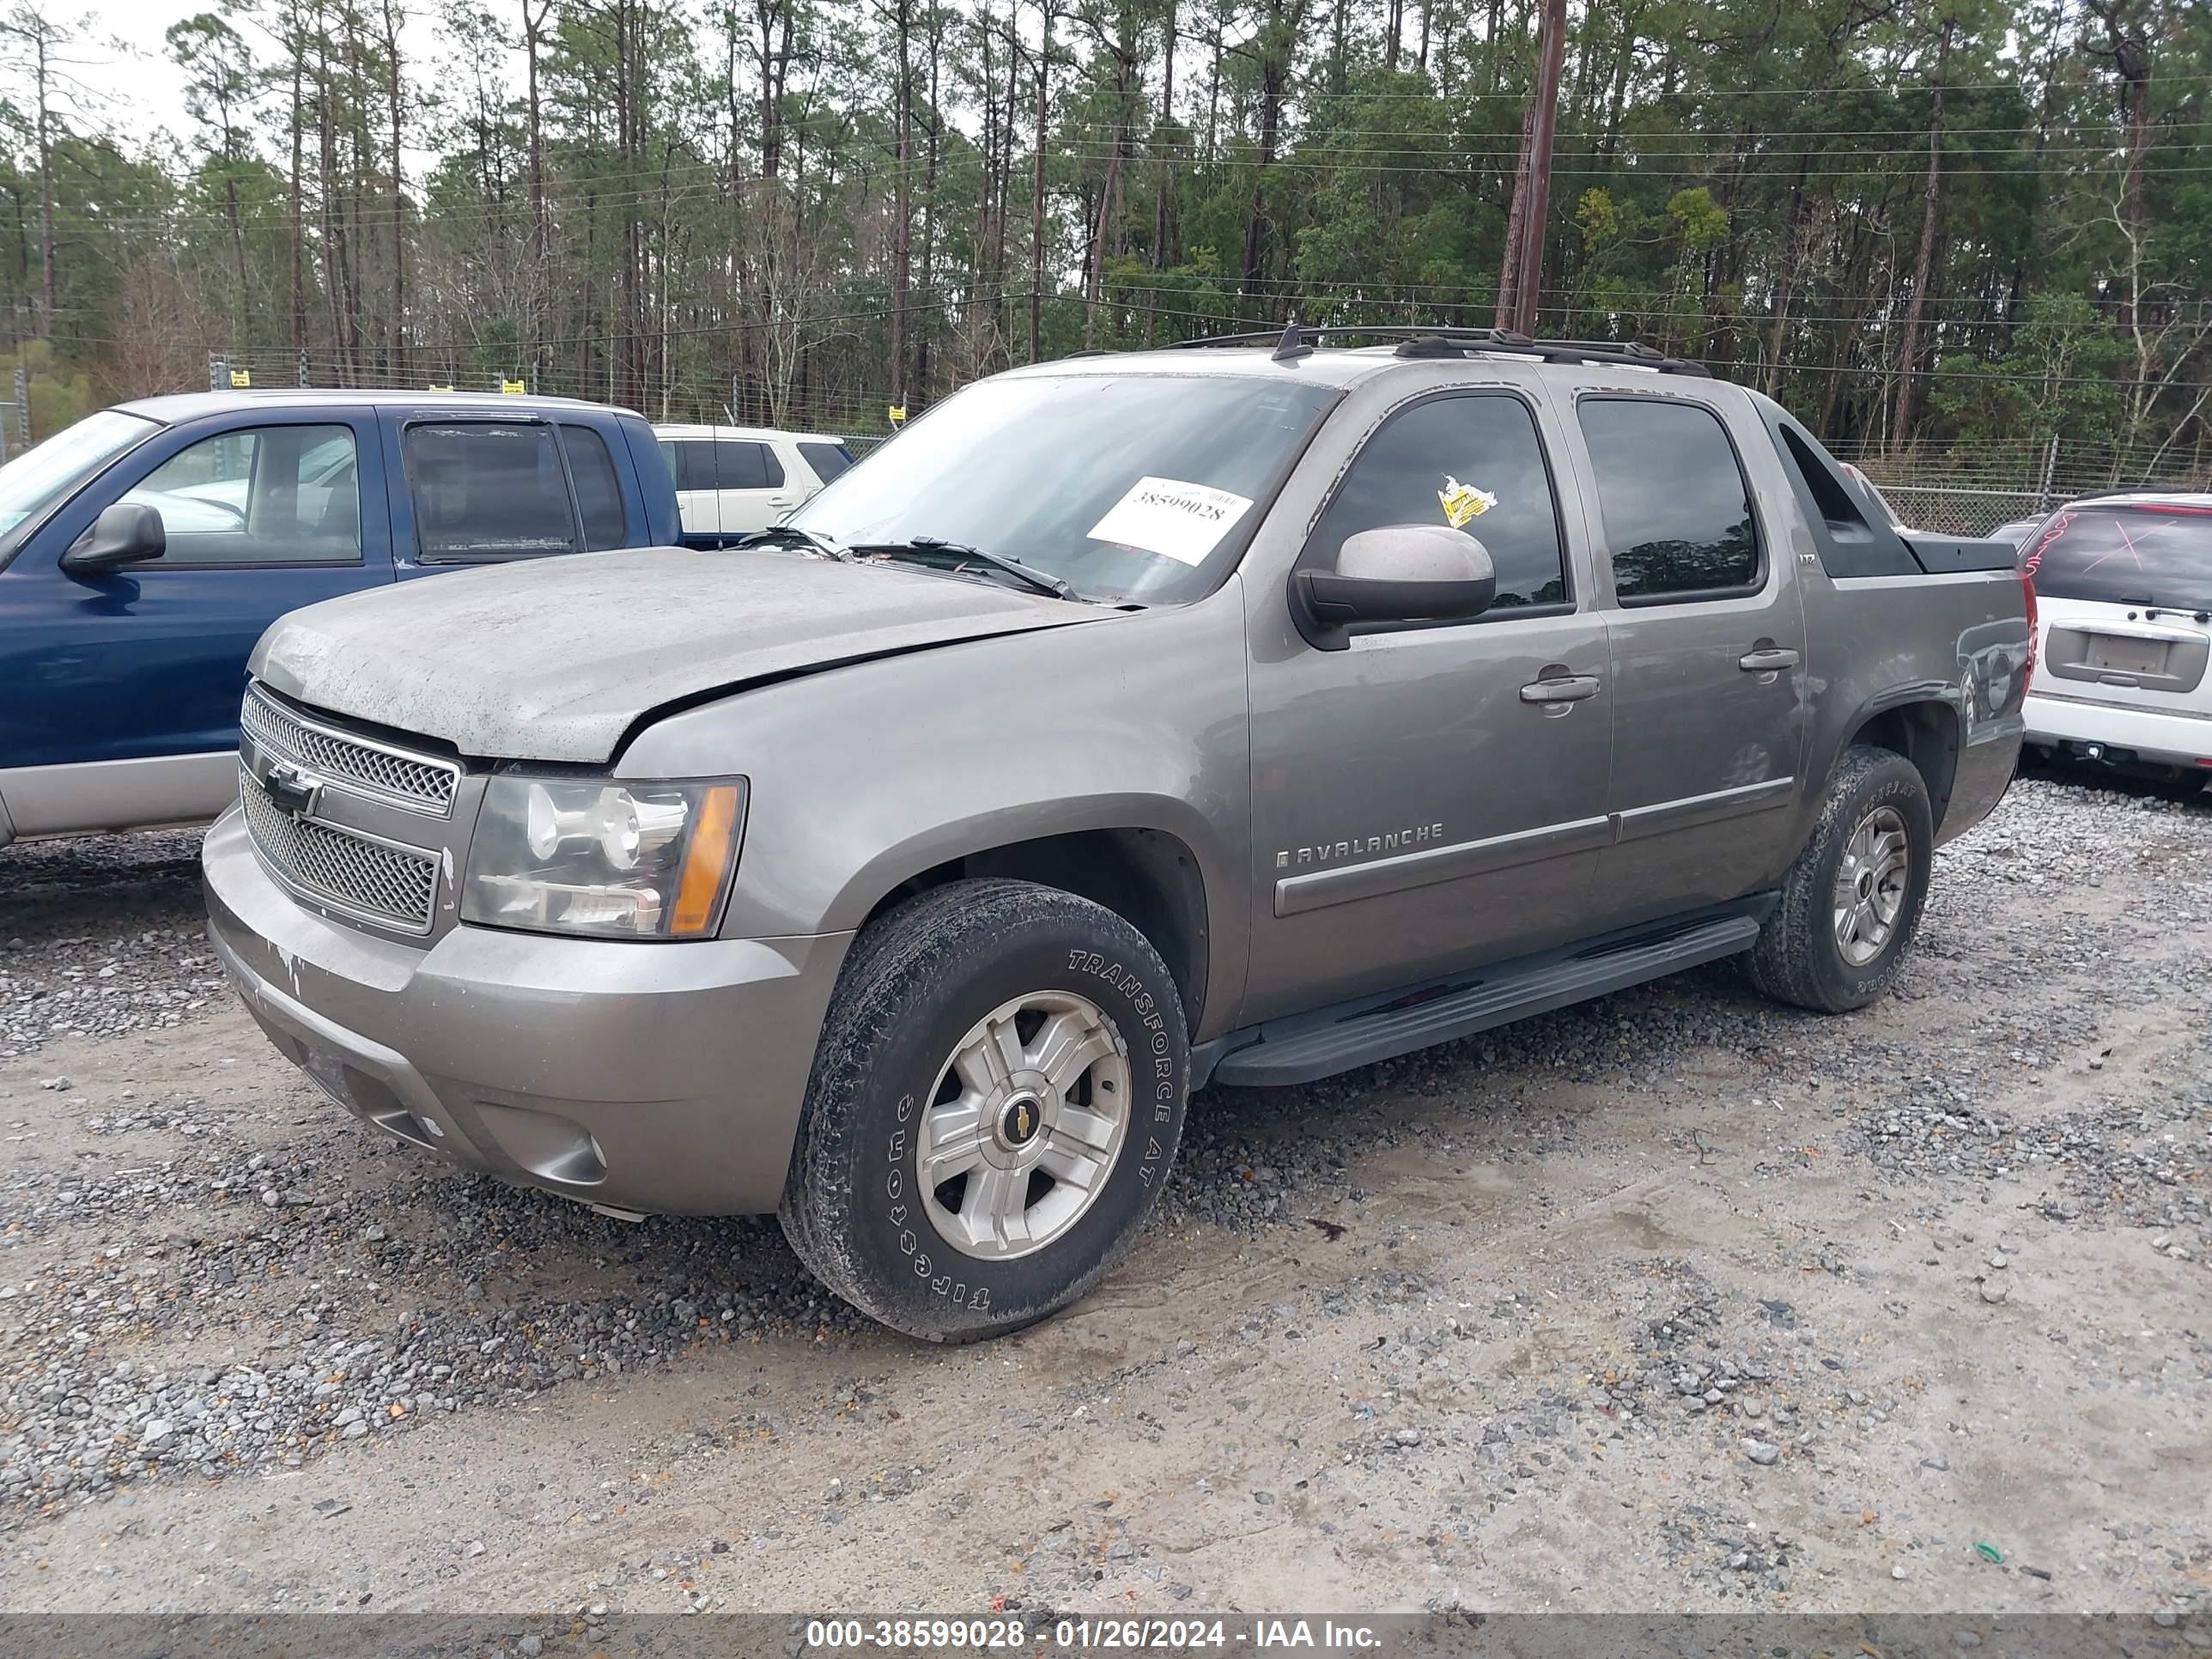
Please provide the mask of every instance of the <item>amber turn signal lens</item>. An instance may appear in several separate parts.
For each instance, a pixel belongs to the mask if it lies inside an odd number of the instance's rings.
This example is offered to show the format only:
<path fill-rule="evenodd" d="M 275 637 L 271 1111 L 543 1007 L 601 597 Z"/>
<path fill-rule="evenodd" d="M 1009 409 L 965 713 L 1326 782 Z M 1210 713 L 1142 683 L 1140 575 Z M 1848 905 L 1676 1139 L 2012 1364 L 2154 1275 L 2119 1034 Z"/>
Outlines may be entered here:
<path fill-rule="evenodd" d="M 733 786 L 716 786 L 706 791 L 685 857 L 670 928 L 672 938 L 695 938 L 706 933 L 712 925 L 721 891 L 734 856 L 738 819 L 738 790 Z"/>

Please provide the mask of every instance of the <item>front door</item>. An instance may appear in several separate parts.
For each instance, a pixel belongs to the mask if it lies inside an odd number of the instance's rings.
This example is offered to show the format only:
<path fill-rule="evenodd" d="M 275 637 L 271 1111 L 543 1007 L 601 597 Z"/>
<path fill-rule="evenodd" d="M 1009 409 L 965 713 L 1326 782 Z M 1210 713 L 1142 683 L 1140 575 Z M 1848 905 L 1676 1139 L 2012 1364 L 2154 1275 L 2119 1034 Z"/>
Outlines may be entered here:
<path fill-rule="evenodd" d="M 1255 893 L 1245 1022 L 1273 1018 L 1569 940 L 1584 929 L 1601 844 L 1613 714 L 1602 617 L 1585 606 L 1589 566 L 1580 525 L 1560 514 L 1539 408 L 1510 392 L 1449 392 L 1400 408 L 1366 440 L 1322 515 L 1301 562 L 1330 564 L 1348 535 L 1388 524 L 1451 522 L 1483 543 L 1498 573 L 1498 599 L 1474 623 L 1416 625 L 1358 635 L 1345 649 L 1318 649 L 1290 629 L 1281 587 L 1249 593 Z"/>
<path fill-rule="evenodd" d="M 393 580 L 374 416 L 304 414 L 290 420 L 270 414 L 211 432 L 204 425 L 162 435 L 80 495 L 44 527 L 0 579 L 0 681 L 16 693 L 0 701 L 0 765 L 40 769 L 40 778 L 15 777 L 9 790 L 64 799 L 107 791 L 110 763 L 145 763 L 147 811 L 157 818 L 192 817 L 204 802 L 183 801 L 172 811 L 158 798 L 166 761 L 195 782 L 236 781 L 221 757 L 235 752 L 247 656 L 261 633 L 285 611 Z M 61 568 L 61 556 L 103 508 L 120 500 L 153 506 L 163 518 L 167 550 L 160 560 L 78 575 Z"/>
<path fill-rule="evenodd" d="M 702 545 L 716 545 L 722 532 L 721 503 L 716 484 L 714 445 L 709 438 L 659 439 L 674 483 L 681 528 L 685 538 Z"/>
<path fill-rule="evenodd" d="M 1607 555 L 1614 607 L 1607 611 L 1614 702 L 1614 764 L 1607 807 L 1615 821 L 1615 842 L 1600 860 L 1599 906 L 1608 927 L 1624 926 L 1725 902 L 1773 884 L 1789 859 L 1805 742 L 1805 631 L 1799 590 L 1762 531 L 1743 467 L 1717 412 L 1690 398 L 1613 395 L 1585 396 L 1576 407 Z"/>

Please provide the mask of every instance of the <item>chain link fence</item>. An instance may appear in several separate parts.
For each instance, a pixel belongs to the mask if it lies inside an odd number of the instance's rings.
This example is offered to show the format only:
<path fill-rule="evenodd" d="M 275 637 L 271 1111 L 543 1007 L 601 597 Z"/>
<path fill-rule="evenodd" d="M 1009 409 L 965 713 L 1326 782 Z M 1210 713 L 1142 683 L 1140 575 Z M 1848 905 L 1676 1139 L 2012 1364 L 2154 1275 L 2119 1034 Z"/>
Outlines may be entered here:
<path fill-rule="evenodd" d="M 320 349 L 300 354 L 285 348 L 258 348 L 208 353 L 204 384 L 208 389 L 280 390 L 295 388 L 412 389 L 559 396 L 602 403 L 622 402 L 620 390 L 600 374 L 584 374 L 568 365 L 555 365 L 536 372 L 525 364 L 508 370 L 471 369 L 430 360 L 416 361 L 404 375 L 370 364 L 349 366 Z M 791 431 L 845 438 L 860 449 L 890 434 L 890 392 L 857 385 L 794 386 L 778 420 L 771 421 L 758 388 L 727 377 L 690 374 L 658 380 L 639 410 L 654 422 L 756 425 L 772 424 Z M 180 384 L 169 390 L 198 390 Z"/>
<path fill-rule="evenodd" d="M 2088 495 L 2118 489 L 2212 490 L 2212 462 L 2201 446 L 2134 447 L 2093 439 L 2027 439 L 1964 441 L 1938 450 L 1884 452 L 1868 446 L 1834 445 L 1833 453 L 1863 470 L 1907 525 L 1936 532 L 1979 537 L 2022 520 L 2037 520 L 2058 506 Z"/>
<path fill-rule="evenodd" d="M 2015 521 L 2039 520 L 2057 501 L 2039 491 L 1989 489 L 1962 486 L 1882 484 L 1878 486 L 1901 520 L 1913 529 L 1967 538 L 1983 538 Z"/>
<path fill-rule="evenodd" d="M 2153 447 L 2073 435 L 1964 440 L 1919 449 L 1890 450 L 1844 440 L 1829 445 L 1837 458 L 1857 466 L 1881 490 L 1904 523 L 1940 533 L 1979 537 L 2090 493 L 2130 488 L 2212 490 L 2212 429 L 2199 422 L 2187 444 L 2171 441 Z M 617 394 L 602 370 L 586 374 L 571 365 L 551 366 L 535 374 L 522 367 L 495 372 L 465 367 L 452 359 L 416 358 L 404 375 L 394 375 L 315 349 L 257 347 L 207 353 L 204 384 L 211 388 L 404 386 L 471 391 L 524 391 L 605 401 Z M 893 432 L 889 388 L 810 384 L 802 380 L 783 403 L 782 427 L 844 438 L 856 454 L 865 453 Z M 654 388 L 644 412 L 653 420 L 727 423 L 736 408 L 739 424 L 763 419 L 759 388 L 722 377 L 680 374 Z M 30 438 L 29 402 L 19 368 L 12 408 L 0 381 L 0 429 L 11 455 Z M 197 380 L 201 370 L 196 360 L 176 374 Z"/>

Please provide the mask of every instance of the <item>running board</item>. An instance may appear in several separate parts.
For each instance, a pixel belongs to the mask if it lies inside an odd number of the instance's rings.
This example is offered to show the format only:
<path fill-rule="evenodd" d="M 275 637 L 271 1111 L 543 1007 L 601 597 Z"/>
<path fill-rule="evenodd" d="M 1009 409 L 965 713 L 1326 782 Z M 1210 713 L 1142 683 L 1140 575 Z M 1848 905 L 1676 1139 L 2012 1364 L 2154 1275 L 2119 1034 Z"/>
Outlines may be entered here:
<path fill-rule="evenodd" d="M 1713 918 L 1653 938 L 1592 947 L 1576 956 L 1503 965 L 1478 977 L 1443 981 L 1425 995 L 1418 991 L 1261 1024 L 1244 1036 L 1251 1040 L 1229 1048 L 1212 1069 L 1210 1081 L 1241 1086 L 1280 1086 L 1307 1082 L 1456 1039 L 1621 989 L 1747 950 L 1759 936 L 1759 921 L 1739 915 Z"/>

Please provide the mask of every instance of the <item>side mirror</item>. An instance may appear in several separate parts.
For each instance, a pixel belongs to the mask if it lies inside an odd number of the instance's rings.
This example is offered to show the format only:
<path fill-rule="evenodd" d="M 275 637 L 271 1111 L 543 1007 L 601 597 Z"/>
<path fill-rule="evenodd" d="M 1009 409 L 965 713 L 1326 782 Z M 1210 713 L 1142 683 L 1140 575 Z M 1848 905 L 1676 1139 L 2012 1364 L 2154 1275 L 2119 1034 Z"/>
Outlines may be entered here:
<path fill-rule="evenodd" d="M 1348 630 L 1362 624 L 1469 619 L 1485 611 L 1496 598 L 1494 564 L 1481 543 L 1464 532 L 1439 524 L 1401 524 L 1358 532 L 1341 544 L 1334 569 L 1303 568 L 1292 573 L 1290 587 L 1290 607 L 1303 635 L 1321 649 L 1343 649 L 1349 644 Z"/>
<path fill-rule="evenodd" d="M 141 503 L 118 502 L 102 510 L 92 526 L 64 554 L 60 562 L 65 572 L 88 574 L 161 558 L 166 551 L 166 531 L 158 509 Z"/>

